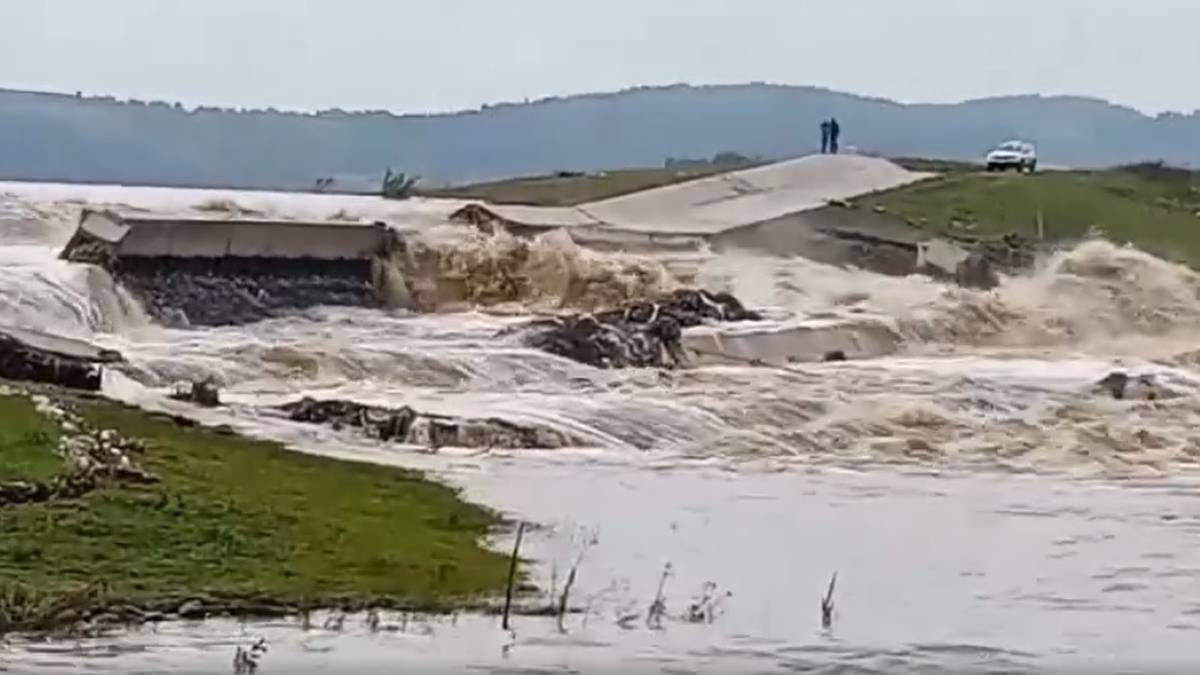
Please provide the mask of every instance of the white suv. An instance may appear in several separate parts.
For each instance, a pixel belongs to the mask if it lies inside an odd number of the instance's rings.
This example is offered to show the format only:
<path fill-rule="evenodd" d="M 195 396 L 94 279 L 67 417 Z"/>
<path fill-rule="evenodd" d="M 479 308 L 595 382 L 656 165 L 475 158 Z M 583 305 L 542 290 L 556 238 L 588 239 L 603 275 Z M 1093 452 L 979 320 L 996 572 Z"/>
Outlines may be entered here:
<path fill-rule="evenodd" d="M 1037 156 L 1035 146 L 1031 143 L 1020 141 L 1008 141 L 1000 145 L 986 155 L 986 167 L 989 172 L 1013 169 L 1019 172 L 1023 171 L 1034 172 L 1037 166 Z"/>

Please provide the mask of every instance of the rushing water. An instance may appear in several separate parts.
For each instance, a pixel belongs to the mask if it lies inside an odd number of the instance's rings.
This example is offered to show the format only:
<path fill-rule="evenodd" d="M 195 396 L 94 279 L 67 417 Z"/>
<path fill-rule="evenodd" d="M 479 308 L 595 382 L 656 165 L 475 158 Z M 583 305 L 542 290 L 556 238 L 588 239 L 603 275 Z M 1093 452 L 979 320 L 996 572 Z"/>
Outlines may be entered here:
<path fill-rule="evenodd" d="M 110 395 L 279 439 L 301 450 L 424 468 L 466 489 L 467 496 L 538 524 L 525 545 L 544 589 L 560 589 L 569 568 L 579 568 L 571 598 L 586 611 L 564 621 L 520 619 L 510 635 L 488 617 L 384 617 L 394 629 L 372 634 L 353 618 L 342 632 L 302 631 L 294 624 L 182 624 L 81 642 L 9 645 L 0 662 L 12 670 L 37 672 L 229 672 L 234 647 L 265 635 L 271 644 L 261 672 L 478 670 L 482 672 L 891 672 L 1044 672 L 1094 665 L 1163 671 L 1196 660 L 1200 625 L 1200 487 L 1193 470 L 1199 456 L 1200 277 L 1141 253 L 1094 241 L 1043 262 L 1037 272 L 985 293 L 789 260 L 745 257 L 638 258 L 580 251 L 558 237 L 528 245 L 433 226 L 449 206 L 423 202 L 407 207 L 332 197 L 0 185 L 0 309 L 0 322 L 81 336 L 121 350 L 132 363 L 105 381 Z M 239 207 L 278 215 L 383 218 L 430 228 L 424 240 L 437 262 L 427 271 L 517 272 L 530 281 L 523 296 L 499 298 L 485 311 L 461 311 L 487 297 L 485 279 L 435 313 L 413 315 L 333 308 L 239 328 L 168 330 L 154 325 L 103 271 L 54 260 L 83 200 L 169 211 Z M 599 371 L 525 349 L 495 333 L 530 313 L 626 298 L 688 282 L 693 277 L 768 309 L 773 322 L 866 322 L 897 335 L 900 351 L 863 361 L 770 368 L 712 366 L 675 372 Z M 381 447 L 345 432 L 295 425 L 263 411 L 263 405 L 308 394 L 548 424 L 587 441 L 586 446 L 557 451 L 487 452 Z M 1114 369 L 1152 375 L 1177 397 L 1120 402 L 1093 392 L 1093 383 Z M 231 407 L 220 411 L 191 411 L 163 397 L 173 382 L 216 376 Z M 722 599 L 714 620 L 692 623 L 679 618 L 710 581 Z M 644 617 L 669 562 L 664 625 L 652 630 Z M 823 631 L 818 601 L 837 571 L 835 624 Z"/>

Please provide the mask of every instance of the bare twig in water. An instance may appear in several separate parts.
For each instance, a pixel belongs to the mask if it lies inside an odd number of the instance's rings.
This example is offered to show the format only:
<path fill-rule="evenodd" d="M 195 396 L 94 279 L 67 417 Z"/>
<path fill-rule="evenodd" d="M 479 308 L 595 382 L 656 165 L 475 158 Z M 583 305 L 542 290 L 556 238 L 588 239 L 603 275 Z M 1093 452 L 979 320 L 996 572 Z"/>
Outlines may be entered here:
<path fill-rule="evenodd" d="M 837 572 L 835 571 L 832 576 L 826 595 L 822 599 L 821 605 L 822 621 L 822 626 L 825 630 L 831 628 L 833 621 L 834 604 L 833 597 L 837 579 Z"/>
<path fill-rule="evenodd" d="M 343 629 L 346 616 L 345 613 L 339 611 L 336 615 L 331 616 L 327 618 L 323 625 L 324 629 L 335 632 L 341 632 Z"/>
<path fill-rule="evenodd" d="M 518 527 L 514 546 L 511 558 L 506 591 L 505 601 L 502 618 L 502 628 L 506 631 L 510 630 L 510 625 L 509 621 L 520 548 L 526 524 L 523 520 Z"/>
<path fill-rule="evenodd" d="M 582 552 L 572 567 L 565 581 L 563 591 L 559 603 L 557 617 L 557 625 L 560 633 L 566 633 L 564 622 L 565 614 L 566 614 L 570 591 L 575 581 L 577 573 L 577 568 L 581 564 L 583 556 Z"/>
<path fill-rule="evenodd" d="M 684 619 L 691 623 L 704 623 L 713 624 L 723 601 L 733 595 L 729 591 L 718 595 L 718 585 L 714 582 L 709 581 L 703 585 L 701 594 L 695 602 L 690 605 Z"/>
<path fill-rule="evenodd" d="M 558 605 L 557 618 L 558 631 L 565 634 L 565 617 L 568 609 L 569 595 L 577 577 L 578 569 L 592 546 L 598 544 L 598 533 L 594 531 L 590 532 L 584 530 L 579 533 L 581 536 L 580 549 L 576 558 L 568 573 Z M 584 619 L 586 625 L 586 613 Z"/>
<path fill-rule="evenodd" d="M 256 672 L 259 666 L 259 661 L 268 650 L 265 638 L 259 638 L 249 649 L 239 646 L 236 648 L 235 655 L 233 662 L 233 672 L 237 675 L 250 675 Z"/>
<path fill-rule="evenodd" d="M 598 592 L 591 595 L 587 598 L 583 613 L 582 624 L 582 628 L 586 630 L 595 603 L 617 592 L 621 589 L 628 589 L 628 582 L 622 582 L 613 580 L 606 587 Z M 617 625 L 625 629 L 631 629 L 633 624 L 626 626 L 621 622 L 628 620 L 634 622 L 641 618 L 640 613 L 634 613 L 627 618 L 628 612 L 622 612 L 618 611 Z"/>
<path fill-rule="evenodd" d="M 623 614 L 617 618 L 617 625 L 624 630 L 632 630 L 634 627 L 634 623 L 641 618 L 640 612 L 635 612 Z"/>
<path fill-rule="evenodd" d="M 662 626 L 662 619 L 666 612 L 666 606 L 664 593 L 665 589 L 665 585 L 673 570 L 673 565 L 669 562 L 665 564 L 656 595 L 647 613 L 647 627 L 653 630 L 661 630 Z"/>

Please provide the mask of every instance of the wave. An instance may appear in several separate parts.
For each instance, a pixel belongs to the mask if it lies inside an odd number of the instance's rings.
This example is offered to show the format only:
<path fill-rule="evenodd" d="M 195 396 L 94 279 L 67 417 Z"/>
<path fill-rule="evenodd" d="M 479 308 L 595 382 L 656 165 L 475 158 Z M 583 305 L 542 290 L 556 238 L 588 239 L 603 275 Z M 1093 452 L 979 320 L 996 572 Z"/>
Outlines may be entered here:
<path fill-rule="evenodd" d="M 149 325 L 149 319 L 139 303 L 104 270 L 91 266 L 75 265 L 54 259 L 54 250 L 39 246 L 1 246 L 0 251 L 0 323 L 51 333 L 85 337 L 95 333 L 120 333 Z"/>
<path fill-rule="evenodd" d="M 1182 334 L 1200 334 L 1200 274 L 1133 248 L 1095 239 L 1054 255 L 1030 275 L 1006 278 L 998 289 L 987 293 L 947 287 L 939 297 L 898 322 L 906 338 L 922 341 L 989 346 L 1024 347 L 1095 344 L 1126 336 L 1163 337 Z"/>
<path fill-rule="evenodd" d="M 383 275 L 390 304 L 411 307 L 424 311 L 451 311 L 482 307 L 515 313 L 545 312 L 568 309 L 589 311 L 617 306 L 625 302 L 663 295 L 681 286 L 681 279 L 662 262 L 648 257 L 596 252 L 577 245 L 565 231 L 553 231 L 527 240 L 502 232 L 487 235 L 472 228 L 441 225 L 409 239 L 404 248 L 394 253 Z"/>
<path fill-rule="evenodd" d="M 1000 287 L 986 291 L 956 287 L 921 276 L 895 277 L 797 259 L 767 259 L 736 253 L 709 261 L 702 273 L 705 285 L 733 293 L 752 307 L 773 306 L 787 313 L 824 317 L 881 316 L 911 348 L 924 345 L 1017 348 L 1104 345 L 1115 338 L 1200 335 L 1200 276 L 1195 271 L 1141 251 L 1102 240 L 1091 240 L 1048 256 L 1026 274 L 1002 277 Z"/>
<path fill-rule="evenodd" d="M 1107 241 L 1089 241 L 1048 256 L 1027 274 L 1006 277 L 991 291 L 963 289 L 918 276 L 892 277 L 800 259 L 769 258 L 740 252 L 632 255 L 583 249 L 561 230 L 528 239 L 442 224 L 413 236 L 378 270 L 392 305 L 415 308 L 417 313 L 325 308 L 235 328 L 176 331 L 153 327 L 135 301 L 102 269 L 57 261 L 49 241 L 7 238 L 0 242 L 0 321 L 60 334 L 99 337 L 131 359 L 126 372 L 144 385 L 164 389 L 175 381 L 215 376 L 235 403 L 254 408 L 264 396 L 291 397 L 320 391 L 378 406 L 416 405 L 443 414 L 478 414 L 537 421 L 610 450 L 663 450 L 684 455 L 986 462 L 1023 466 L 1096 464 L 1113 471 L 1155 471 L 1171 463 L 1197 463 L 1195 429 L 1199 424 L 1196 338 L 1200 336 L 1200 275 L 1186 268 Z M 725 365 L 669 373 L 600 371 L 537 353 L 494 337 L 502 328 L 541 312 L 594 311 L 695 286 L 732 293 L 749 307 L 766 309 L 765 331 L 811 319 L 892 332 L 900 343 L 899 353 L 888 358 L 777 369 Z M 1186 396 L 1164 401 L 1113 401 L 1089 390 L 1098 379 L 1120 367 L 1119 350 L 1128 349 L 1130 373 L 1157 372 Z"/>

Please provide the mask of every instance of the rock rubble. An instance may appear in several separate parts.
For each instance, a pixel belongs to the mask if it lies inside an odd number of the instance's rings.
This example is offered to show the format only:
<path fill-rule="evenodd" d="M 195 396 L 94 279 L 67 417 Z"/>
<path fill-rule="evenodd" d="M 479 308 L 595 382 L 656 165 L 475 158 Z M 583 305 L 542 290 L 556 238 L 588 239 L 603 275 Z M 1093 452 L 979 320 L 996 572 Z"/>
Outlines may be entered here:
<path fill-rule="evenodd" d="M 682 329 L 708 323 L 762 320 L 761 314 L 746 309 L 738 299 L 727 293 L 713 293 L 703 290 L 681 290 L 655 301 L 645 301 L 630 303 L 619 309 L 591 314 L 578 314 L 530 323 L 520 328 L 524 334 L 523 341 L 527 346 L 599 368 L 617 368 L 640 367 L 672 368 L 687 364 L 687 358 L 682 346 Z"/>
<path fill-rule="evenodd" d="M 36 396 L 33 400 L 40 411 L 55 420 L 65 432 L 59 443 L 59 453 L 65 462 L 63 475 L 46 482 L 14 481 L 0 483 L 0 506 L 44 502 L 53 500 L 78 498 L 108 483 L 119 481 L 140 484 L 152 484 L 158 482 L 158 478 L 140 468 L 135 461 L 135 457 L 144 453 L 144 447 L 138 442 L 127 439 L 112 430 L 97 430 L 90 428 L 82 418 L 67 408 L 54 403 L 44 396 Z"/>
<path fill-rule="evenodd" d="M 150 314 L 166 324 L 176 326 L 213 326 L 245 324 L 316 306 L 337 305 L 374 307 L 380 304 L 371 277 L 371 263 L 367 261 L 282 261 L 162 259 L 152 258 L 136 262 L 122 260 L 116 276 L 141 298 Z"/>
<path fill-rule="evenodd" d="M 442 447 L 521 449 L 553 449 L 582 444 L 579 440 L 545 426 L 533 424 L 519 424 L 496 418 L 459 418 L 418 412 L 409 407 L 391 408 L 371 406 L 343 400 L 320 400 L 305 398 L 279 407 L 292 421 L 326 425 L 336 430 L 348 427 L 361 430 L 369 437 L 383 441 L 420 445 L 435 450 Z"/>

